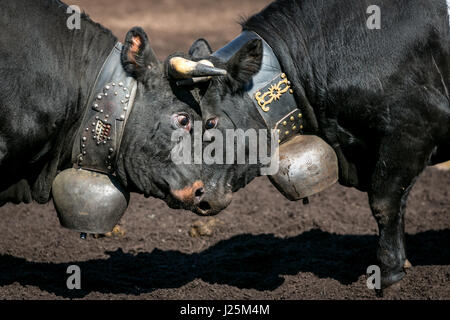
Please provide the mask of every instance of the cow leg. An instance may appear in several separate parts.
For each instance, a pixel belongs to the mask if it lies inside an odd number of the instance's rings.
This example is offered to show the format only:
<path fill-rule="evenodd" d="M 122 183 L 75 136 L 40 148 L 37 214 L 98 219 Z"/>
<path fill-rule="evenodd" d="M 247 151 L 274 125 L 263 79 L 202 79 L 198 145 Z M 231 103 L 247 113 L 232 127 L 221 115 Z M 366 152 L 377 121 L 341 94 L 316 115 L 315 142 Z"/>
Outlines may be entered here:
<path fill-rule="evenodd" d="M 406 262 L 406 258 L 404 238 L 404 222 L 405 206 L 408 193 L 407 192 L 400 196 L 392 196 L 388 194 L 379 194 L 374 192 L 369 194 L 370 204 L 374 216 L 378 224 L 379 231 L 379 235 L 377 255 L 381 270 L 381 287 L 385 288 L 402 279 L 405 274 L 404 270 L 404 266 Z"/>
<path fill-rule="evenodd" d="M 378 245 L 377 256 L 381 270 L 381 287 L 385 288 L 402 279 L 405 274 L 405 265 L 408 266 L 405 250 L 404 227 L 404 217 L 408 195 L 416 179 L 426 166 L 428 158 L 431 153 L 431 147 L 428 146 L 421 150 L 411 149 L 414 144 L 408 143 L 404 144 L 408 148 L 402 148 L 401 143 L 398 143 L 390 149 L 389 145 L 384 145 L 383 149 L 389 152 L 381 156 L 377 164 L 372 180 L 369 192 L 369 201 L 372 212 L 378 224 L 379 232 L 379 241 Z"/>

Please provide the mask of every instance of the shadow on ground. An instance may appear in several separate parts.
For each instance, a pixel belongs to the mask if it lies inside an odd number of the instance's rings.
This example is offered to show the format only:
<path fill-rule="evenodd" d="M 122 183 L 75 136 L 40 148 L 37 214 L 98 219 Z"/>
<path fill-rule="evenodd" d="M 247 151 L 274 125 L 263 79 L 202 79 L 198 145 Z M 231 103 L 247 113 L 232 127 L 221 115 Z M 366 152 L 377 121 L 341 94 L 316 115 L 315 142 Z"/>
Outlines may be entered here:
<path fill-rule="evenodd" d="M 163 251 L 155 248 L 151 253 L 126 254 L 120 249 L 113 252 L 107 252 L 110 258 L 66 263 L 38 263 L 8 255 L 0 255 L 0 287 L 16 282 L 24 286 L 31 285 L 66 298 L 81 298 L 93 291 L 105 293 L 119 293 L 137 295 L 150 292 L 162 288 L 178 288 L 196 279 L 200 279 L 211 284 L 215 283 L 259 290 L 274 290 L 284 282 L 283 275 L 294 275 L 300 272 L 310 272 L 321 278 L 332 278 L 343 284 L 351 284 L 364 274 L 367 266 L 374 263 L 376 243 L 376 237 L 372 235 L 342 235 L 332 234 L 319 230 L 311 230 L 294 237 L 278 238 L 271 234 L 257 235 L 244 234 L 222 241 L 199 253 L 187 254 L 177 251 Z M 450 265 L 450 247 L 442 244 L 450 242 L 450 229 L 438 231 L 429 231 L 407 236 L 408 256 L 413 265 Z M 70 264 L 77 264 L 82 270 L 82 290 L 67 290 L 65 285 L 67 277 L 66 270 Z"/>

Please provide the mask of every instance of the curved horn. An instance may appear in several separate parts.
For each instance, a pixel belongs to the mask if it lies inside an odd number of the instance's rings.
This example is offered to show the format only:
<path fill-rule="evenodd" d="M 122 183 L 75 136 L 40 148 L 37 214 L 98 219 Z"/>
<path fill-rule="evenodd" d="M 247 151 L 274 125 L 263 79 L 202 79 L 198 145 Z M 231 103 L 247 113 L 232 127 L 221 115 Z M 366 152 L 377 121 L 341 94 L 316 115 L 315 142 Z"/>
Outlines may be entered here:
<path fill-rule="evenodd" d="M 179 86 L 189 86 L 194 85 L 198 83 L 207 82 L 213 77 L 209 76 L 207 77 L 198 77 L 185 79 L 179 80 L 175 83 Z"/>
<path fill-rule="evenodd" d="M 207 77 L 227 75 L 227 71 L 223 69 L 217 68 L 208 60 L 203 60 L 196 62 L 180 57 L 174 57 L 169 60 L 169 74 L 173 77 L 177 79 L 187 79 L 197 77 Z"/>

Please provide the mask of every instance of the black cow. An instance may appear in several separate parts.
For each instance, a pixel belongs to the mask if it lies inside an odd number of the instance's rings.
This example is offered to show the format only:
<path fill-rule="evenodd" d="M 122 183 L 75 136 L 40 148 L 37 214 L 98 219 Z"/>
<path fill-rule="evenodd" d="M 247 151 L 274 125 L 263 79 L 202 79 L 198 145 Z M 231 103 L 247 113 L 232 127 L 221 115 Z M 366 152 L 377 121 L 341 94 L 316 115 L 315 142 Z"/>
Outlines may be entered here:
<path fill-rule="evenodd" d="M 0 198 L 0 205 L 10 202 L 17 203 L 34 201 L 45 204 L 51 197 L 52 182 L 59 171 L 72 167 L 72 149 L 86 109 L 91 107 L 86 105 L 100 69 L 117 42 L 117 37 L 82 13 L 80 29 L 68 29 L 67 19 L 72 15 L 67 13 L 67 5 L 55 0 L 2 0 L 0 7 Z M 162 63 L 158 61 L 143 30 L 139 28 L 133 28 L 128 32 L 121 54 L 121 63 L 126 73 L 138 81 L 133 109 L 128 117 L 116 161 L 111 169 L 126 188 L 131 191 L 163 199 L 172 207 L 196 210 L 206 213 L 213 208 L 220 210 L 224 201 L 204 203 L 209 191 L 203 187 L 201 165 L 175 165 L 170 158 L 172 132 L 181 127 L 189 131 L 194 120 L 199 118 L 198 113 L 173 95 L 169 82 L 163 75 Z M 197 207 L 203 199 L 203 210 Z"/>
<path fill-rule="evenodd" d="M 404 267 L 408 265 L 405 252 L 404 219 L 407 197 L 417 178 L 426 166 L 450 159 L 450 113 L 448 88 L 450 84 L 449 25 L 446 0 L 380 0 L 372 1 L 350 0 L 346 1 L 278 0 L 241 24 L 244 31 L 254 32 L 269 44 L 291 83 L 297 104 L 303 113 L 303 134 L 318 135 L 334 148 L 339 161 L 339 183 L 367 192 L 371 209 L 379 227 L 378 259 L 382 270 L 382 287 L 386 287 L 402 279 L 405 274 Z M 227 62 L 212 55 L 206 40 L 199 39 L 191 48 L 190 59 L 196 61 L 207 59 L 215 66 L 228 72 L 227 76 L 218 76 L 205 83 L 207 72 L 184 88 L 191 91 L 201 109 L 204 122 L 221 130 L 229 128 L 266 128 L 265 124 L 250 96 L 245 94 L 246 88 L 261 67 L 263 45 L 261 39 L 248 40 Z M 248 170 L 238 167 L 232 172 L 227 165 L 221 173 L 227 176 L 223 180 L 237 190 L 256 176 L 257 170 Z M 368 5 L 377 5 L 381 11 L 381 29 L 368 28 L 367 21 L 370 17 L 367 13 Z M 214 166 L 215 174 L 220 174 L 220 166 Z"/>

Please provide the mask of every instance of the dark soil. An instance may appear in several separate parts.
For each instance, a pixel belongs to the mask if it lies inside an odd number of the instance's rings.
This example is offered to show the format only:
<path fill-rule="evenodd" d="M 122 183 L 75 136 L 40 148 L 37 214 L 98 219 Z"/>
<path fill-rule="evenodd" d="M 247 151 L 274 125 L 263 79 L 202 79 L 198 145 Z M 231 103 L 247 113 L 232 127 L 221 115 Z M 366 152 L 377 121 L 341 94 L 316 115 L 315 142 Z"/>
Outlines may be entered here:
<path fill-rule="evenodd" d="M 78 234 L 60 227 L 53 205 L 6 205 L 0 209 L 0 299 L 60 299 L 64 298 L 111 299 L 374 299 L 376 295 L 366 287 L 366 267 L 375 263 L 377 227 L 368 207 L 366 194 L 337 185 L 310 198 L 311 205 L 285 200 L 265 178 L 260 178 L 236 194 L 231 206 L 215 218 L 200 218 L 189 212 L 171 210 L 161 201 L 133 195 L 130 207 L 120 223 L 126 232 L 124 236 L 80 239 Z M 239 33 L 238 17 L 258 11 L 269 1 L 213 1 L 207 0 L 121 1 L 111 6 L 112 0 L 76 0 L 70 4 L 78 4 L 96 20 L 111 28 L 120 39 L 135 24 L 143 25 L 147 32 L 160 58 L 176 50 L 185 51 L 198 36 L 209 38 L 216 49 Z M 449 188 L 450 172 L 430 168 L 421 177 L 411 193 L 406 220 L 408 258 L 413 266 L 402 281 L 385 292 L 384 299 L 450 299 L 450 192 Z M 82 290 L 69 291 L 66 287 L 66 268 L 73 263 L 82 270 Z M 208 229 L 199 228 L 204 221 Z"/>

